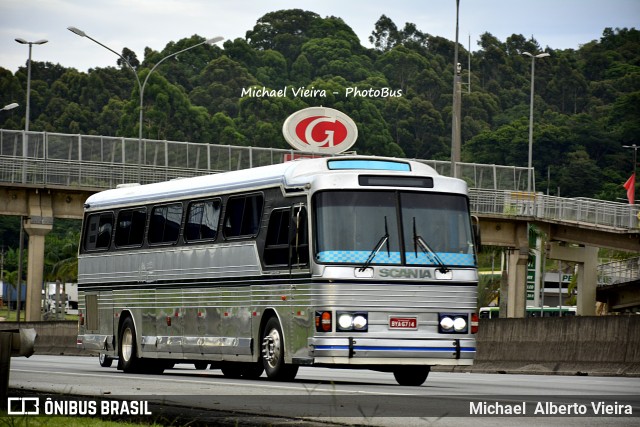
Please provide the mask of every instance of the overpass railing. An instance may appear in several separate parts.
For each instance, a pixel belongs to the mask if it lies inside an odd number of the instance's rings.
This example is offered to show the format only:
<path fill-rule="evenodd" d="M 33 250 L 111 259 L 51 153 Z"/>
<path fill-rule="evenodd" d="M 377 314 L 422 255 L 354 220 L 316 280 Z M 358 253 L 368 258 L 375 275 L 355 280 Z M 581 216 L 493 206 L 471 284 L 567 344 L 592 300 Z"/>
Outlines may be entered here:
<path fill-rule="evenodd" d="M 314 154 L 282 149 L 234 146 L 131 138 L 21 131 L 0 129 L 0 182 L 36 186 L 56 186 L 96 190 L 112 188 L 119 184 L 137 182 L 142 184 L 232 170 L 249 168 L 278 163 L 300 156 L 314 156 Z M 550 220 L 567 221 L 636 231 L 638 225 L 638 209 L 635 205 L 582 198 L 569 199 L 526 192 L 527 168 L 507 166 L 458 163 L 459 176 L 470 186 L 471 208 L 474 213 L 507 216 L 522 216 Z M 451 165 L 450 161 L 418 160 L 431 166 L 444 175 L 450 175 Z"/>
<path fill-rule="evenodd" d="M 636 257 L 625 260 L 615 261 L 598 265 L 597 272 L 598 279 L 597 282 L 598 286 L 605 286 L 640 281 L 640 257 Z"/>
<path fill-rule="evenodd" d="M 534 218 L 548 221 L 569 222 L 600 227 L 607 227 L 624 230 L 637 230 L 639 225 L 638 216 L 640 210 L 637 205 L 584 198 L 565 198 L 545 195 L 541 193 L 532 193 L 519 191 L 499 190 L 488 190 L 472 188 L 470 192 L 471 211 L 477 214 Z"/>
<path fill-rule="evenodd" d="M 273 164 L 301 156 L 319 156 L 293 150 L 208 144 L 131 138 L 21 131 L 0 129 L 0 182 L 28 185 L 63 186 L 98 189 L 114 188 L 117 184 L 137 182 L 142 184 L 172 179 Z M 523 190 L 526 186 L 528 168 L 508 166 L 458 163 L 459 175 L 472 188 Z M 441 174 L 450 175 L 451 165 L 449 161 L 427 160 L 418 160 L 433 167 Z"/>

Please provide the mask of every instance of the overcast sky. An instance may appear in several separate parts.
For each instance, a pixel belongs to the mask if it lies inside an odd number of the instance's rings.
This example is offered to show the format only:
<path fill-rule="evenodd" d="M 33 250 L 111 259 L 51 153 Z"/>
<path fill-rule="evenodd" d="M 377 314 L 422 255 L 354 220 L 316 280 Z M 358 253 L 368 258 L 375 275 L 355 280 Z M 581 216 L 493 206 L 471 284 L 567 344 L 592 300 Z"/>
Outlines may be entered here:
<path fill-rule="evenodd" d="M 125 47 L 132 49 L 142 61 L 145 47 L 160 51 L 169 43 L 195 34 L 207 38 L 222 36 L 226 39 L 244 38 L 246 31 L 252 29 L 258 19 L 267 13 L 275 10 L 298 8 L 314 12 L 323 17 L 334 16 L 342 18 L 355 32 L 364 46 L 371 47 L 368 38 L 380 16 L 385 13 L 400 29 L 407 22 L 415 23 L 419 31 L 455 40 L 455 0 L 272 0 L 268 1 L 248 0 L 0 0 L 0 66 L 13 72 L 25 64 L 28 56 L 28 46 L 15 43 L 15 37 L 31 41 L 46 39 L 49 43 L 33 47 L 32 60 L 47 61 L 84 71 L 89 68 L 115 66 L 118 57 L 98 45 L 67 30 L 68 26 L 75 26 L 119 53 Z M 477 41 L 481 33 L 488 32 L 504 42 L 511 34 L 521 34 L 528 38 L 533 36 L 541 46 L 556 49 L 577 48 L 582 44 L 599 39 L 605 28 L 640 28 L 640 0 L 460 0 L 459 42 L 466 46 L 471 35 L 471 50 L 477 50 Z"/>

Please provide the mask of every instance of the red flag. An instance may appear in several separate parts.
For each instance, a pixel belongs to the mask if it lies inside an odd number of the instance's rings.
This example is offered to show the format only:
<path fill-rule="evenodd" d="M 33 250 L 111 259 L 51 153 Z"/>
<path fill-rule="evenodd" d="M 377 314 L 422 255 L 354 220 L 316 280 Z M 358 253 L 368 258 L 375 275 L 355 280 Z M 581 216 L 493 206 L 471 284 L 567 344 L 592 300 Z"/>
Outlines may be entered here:
<path fill-rule="evenodd" d="M 629 201 L 630 205 L 635 203 L 635 171 L 625 183 L 623 186 L 627 191 L 627 197 Z"/>

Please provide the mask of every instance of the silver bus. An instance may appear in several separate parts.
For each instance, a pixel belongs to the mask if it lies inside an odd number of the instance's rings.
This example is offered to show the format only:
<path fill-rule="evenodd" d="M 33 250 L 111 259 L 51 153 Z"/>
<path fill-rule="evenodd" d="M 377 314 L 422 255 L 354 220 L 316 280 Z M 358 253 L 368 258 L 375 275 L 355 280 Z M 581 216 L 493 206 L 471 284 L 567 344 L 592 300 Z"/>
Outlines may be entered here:
<path fill-rule="evenodd" d="M 196 367 L 221 369 L 225 377 L 257 378 L 265 372 L 270 380 L 293 380 L 300 366 L 363 368 L 392 372 L 400 385 L 422 385 L 433 365 L 471 365 L 476 351 L 476 294 L 478 278 L 475 243 L 465 181 L 438 175 L 430 166 L 414 161 L 380 157 L 347 156 L 293 161 L 275 165 L 146 185 L 134 185 L 94 194 L 86 201 L 79 257 L 79 347 L 100 354 L 103 367 L 117 359 L 118 368 L 127 372 L 160 372 L 176 363 L 194 363 Z"/>

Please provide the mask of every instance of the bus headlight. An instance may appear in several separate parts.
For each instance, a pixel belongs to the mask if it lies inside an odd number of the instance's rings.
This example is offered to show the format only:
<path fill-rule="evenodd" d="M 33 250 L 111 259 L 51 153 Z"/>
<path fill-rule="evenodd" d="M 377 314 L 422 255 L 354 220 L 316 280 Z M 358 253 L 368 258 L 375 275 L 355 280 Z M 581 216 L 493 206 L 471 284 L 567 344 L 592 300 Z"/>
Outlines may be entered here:
<path fill-rule="evenodd" d="M 353 322 L 353 318 L 351 314 L 347 313 L 344 313 L 339 315 L 338 320 L 338 325 L 340 330 L 349 330 L 352 326 Z"/>
<path fill-rule="evenodd" d="M 440 328 L 444 331 L 450 331 L 453 329 L 454 321 L 449 316 L 441 318 L 440 323 Z"/>
<path fill-rule="evenodd" d="M 368 324 L 366 317 L 360 314 L 357 315 L 353 317 L 353 325 L 354 329 L 359 330 L 365 329 L 367 326 L 367 322 Z"/>
<path fill-rule="evenodd" d="M 467 325 L 467 324 L 466 320 L 462 317 L 457 317 L 453 322 L 453 327 L 456 332 L 460 332 L 466 329 Z"/>
<path fill-rule="evenodd" d="M 343 332 L 347 331 L 366 332 L 368 329 L 368 313 L 364 312 L 337 312 L 337 332 Z"/>
<path fill-rule="evenodd" d="M 468 333 L 468 314 L 464 313 L 439 313 L 439 317 L 438 330 L 439 333 Z"/>

